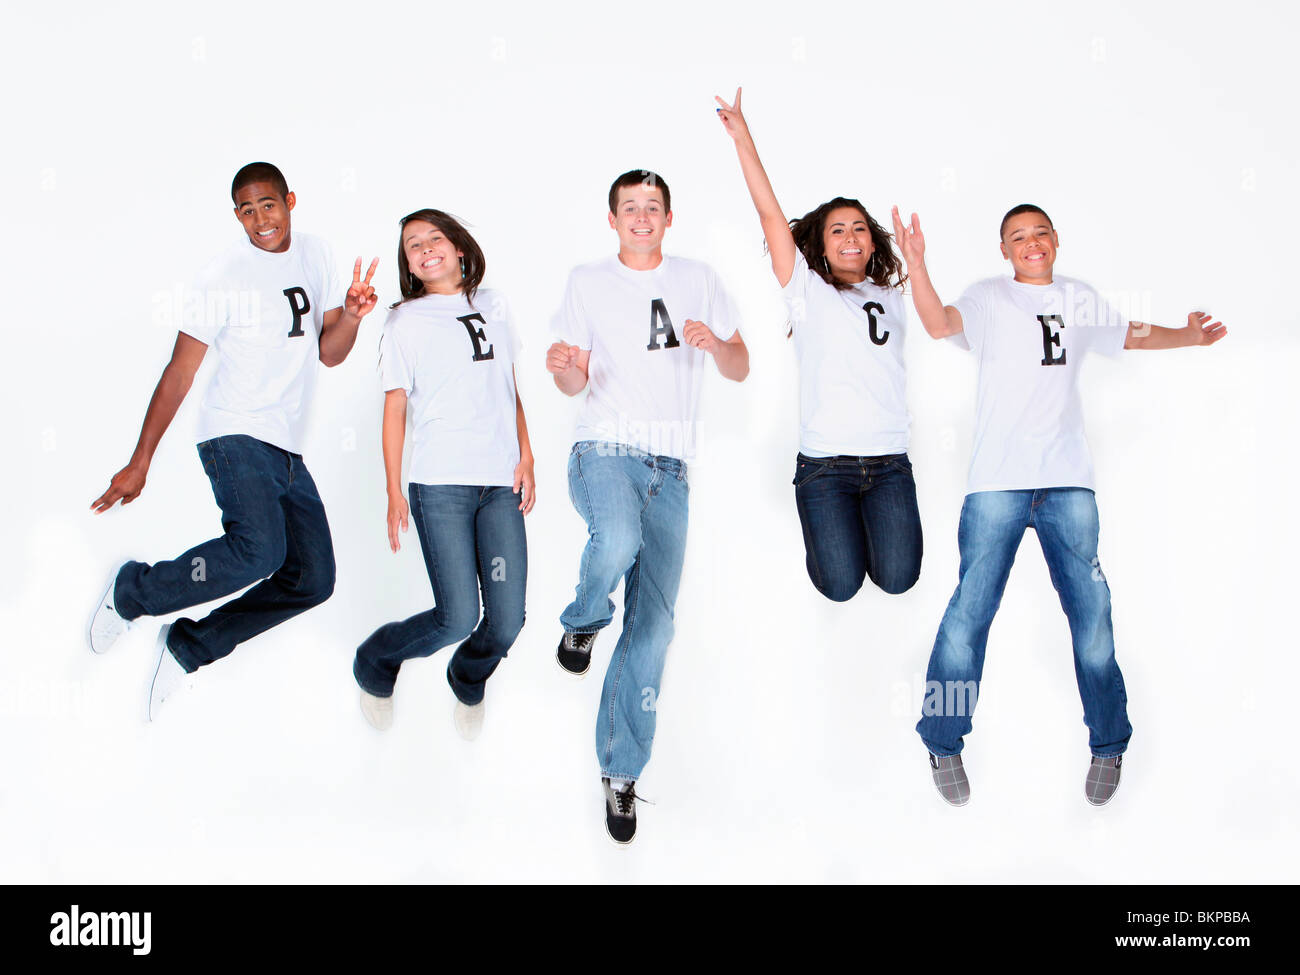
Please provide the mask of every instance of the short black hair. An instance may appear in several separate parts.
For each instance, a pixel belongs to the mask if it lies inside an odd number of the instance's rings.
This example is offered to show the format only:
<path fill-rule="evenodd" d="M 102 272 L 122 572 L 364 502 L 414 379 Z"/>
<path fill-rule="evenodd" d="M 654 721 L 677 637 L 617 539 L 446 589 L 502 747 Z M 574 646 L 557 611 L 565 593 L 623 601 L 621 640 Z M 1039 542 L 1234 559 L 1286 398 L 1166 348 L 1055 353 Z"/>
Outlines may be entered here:
<path fill-rule="evenodd" d="M 237 195 L 240 189 L 252 184 L 262 182 L 270 183 L 281 198 L 286 199 L 289 192 L 287 182 L 279 169 L 272 164 L 265 162 L 252 162 L 242 167 L 236 174 L 232 182 L 231 190 L 232 202 L 238 204 Z"/>
<path fill-rule="evenodd" d="M 1055 229 L 1051 219 L 1042 208 L 1036 205 L 1027 203 L 1018 205 L 1009 210 L 1002 219 L 999 231 L 999 239 L 1003 237 L 1006 224 L 1010 219 L 1016 216 L 1027 213 L 1040 213 L 1047 222 L 1049 227 Z"/>
<path fill-rule="evenodd" d="M 651 170 L 630 170 L 619 176 L 610 187 L 608 200 L 610 213 L 615 213 L 618 200 L 618 190 L 623 187 L 647 185 L 662 191 L 664 199 L 664 207 L 666 212 L 671 212 L 671 197 L 668 185 L 659 175 Z"/>

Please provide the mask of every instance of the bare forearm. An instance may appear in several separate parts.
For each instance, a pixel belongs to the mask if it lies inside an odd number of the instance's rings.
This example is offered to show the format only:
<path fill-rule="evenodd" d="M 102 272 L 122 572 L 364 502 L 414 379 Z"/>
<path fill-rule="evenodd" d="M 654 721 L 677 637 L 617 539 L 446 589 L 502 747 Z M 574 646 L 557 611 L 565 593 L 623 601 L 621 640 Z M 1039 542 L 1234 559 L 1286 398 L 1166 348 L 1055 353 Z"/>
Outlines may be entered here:
<path fill-rule="evenodd" d="M 404 496 L 401 480 L 406 418 L 404 404 L 402 408 L 387 406 L 384 413 L 381 439 L 387 492 L 391 498 Z"/>
<path fill-rule="evenodd" d="M 795 247 L 792 234 L 769 178 L 762 164 L 752 137 L 747 134 L 736 139 L 736 150 L 746 184 L 757 212 L 772 261 L 774 270 L 783 286 L 787 283 L 793 270 Z"/>
<path fill-rule="evenodd" d="M 553 374 L 556 386 L 564 393 L 569 396 L 577 395 L 587 384 L 588 376 L 586 371 L 577 366 L 574 366 L 564 372 Z"/>
<path fill-rule="evenodd" d="M 531 462 L 533 458 L 524 410 L 520 396 L 516 391 L 516 419 L 517 433 L 521 462 Z"/>
<path fill-rule="evenodd" d="M 747 376 L 749 371 L 749 355 L 747 347 L 743 342 L 722 342 L 714 353 L 715 362 L 721 375 L 730 380 L 741 383 Z"/>
<path fill-rule="evenodd" d="M 913 303 L 918 315 L 927 333 L 933 338 L 944 338 L 961 331 L 961 319 L 956 310 L 944 305 L 928 275 L 928 270 L 922 261 L 908 267 L 908 282 L 912 293 Z"/>
<path fill-rule="evenodd" d="M 130 463 L 147 469 L 162 437 L 168 428 L 191 386 L 193 377 L 169 365 L 164 371 L 156 387 L 146 412 L 137 444 Z"/>
<path fill-rule="evenodd" d="M 343 309 L 335 320 L 329 323 L 323 328 L 320 340 L 319 359 L 327 368 L 341 364 L 351 352 L 358 334 L 361 318 Z"/>
<path fill-rule="evenodd" d="M 1130 322 L 1125 344 L 1125 349 L 1154 350 L 1162 350 L 1186 347 L 1196 344 L 1195 339 L 1188 328 L 1171 328 L 1136 321 Z"/>

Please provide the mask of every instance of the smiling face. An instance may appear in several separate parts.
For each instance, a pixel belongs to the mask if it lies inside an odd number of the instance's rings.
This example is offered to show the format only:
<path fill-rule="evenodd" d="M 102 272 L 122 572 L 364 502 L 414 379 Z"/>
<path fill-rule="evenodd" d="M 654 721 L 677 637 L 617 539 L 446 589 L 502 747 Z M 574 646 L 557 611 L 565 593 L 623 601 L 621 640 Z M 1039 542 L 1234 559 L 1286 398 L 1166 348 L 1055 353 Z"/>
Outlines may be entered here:
<path fill-rule="evenodd" d="M 423 283 L 425 293 L 454 294 L 460 291 L 463 277 L 459 259 L 464 256 L 435 224 L 421 220 L 410 220 L 403 227 L 402 245 L 410 272 Z"/>
<path fill-rule="evenodd" d="M 849 283 L 860 283 L 866 279 L 866 268 L 875 249 L 870 229 L 864 214 L 852 207 L 838 207 L 827 214 L 823 230 L 823 251 L 833 278 Z"/>
<path fill-rule="evenodd" d="M 616 208 L 609 216 L 610 225 L 618 235 L 621 254 L 652 255 L 659 252 L 666 228 L 672 225 L 672 212 L 666 209 L 663 192 L 660 188 L 646 184 L 618 187 Z"/>
<path fill-rule="evenodd" d="M 270 182 L 254 182 L 239 188 L 235 194 L 236 203 L 235 213 L 252 243 L 259 248 L 266 251 L 279 253 L 288 250 L 290 243 L 290 211 L 294 208 L 296 200 L 292 191 L 283 197 Z"/>
<path fill-rule="evenodd" d="M 1022 283 L 1041 284 L 1050 284 L 1052 280 L 1052 270 L 1059 242 L 1057 235 L 1045 214 L 1038 212 L 1026 212 L 1008 218 L 1003 229 L 1001 248 L 1004 257 L 1012 263 L 1015 280 Z"/>

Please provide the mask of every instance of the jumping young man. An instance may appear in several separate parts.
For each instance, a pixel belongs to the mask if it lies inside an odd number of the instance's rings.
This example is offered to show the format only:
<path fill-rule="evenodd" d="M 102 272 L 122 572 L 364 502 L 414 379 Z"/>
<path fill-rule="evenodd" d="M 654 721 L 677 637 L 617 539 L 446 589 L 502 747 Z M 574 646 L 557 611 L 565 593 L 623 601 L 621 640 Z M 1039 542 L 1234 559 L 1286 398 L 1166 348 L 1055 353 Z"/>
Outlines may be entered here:
<path fill-rule="evenodd" d="M 560 390 L 571 396 L 587 389 L 568 465 L 570 498 L 589 528 L 575 598 L 559 617 L 564 633 L 556 653 L 560 666 L 572 675 L 586 674 L 596 633 L 611 622 L 614 609 L 610 594 L 624 580 L 623 628 L 607 668 L 596 727 L 596 749 L 604 791 L 607 832 L 616 843 L 630 843 L 636 831 L 634 784 L 648 760 L 654 735 L 661 676 L 673 629 L 674 608 L 683 564 L 688 518 L 687 460 L 694 454 L 696 409 L 710 356 L 723 376 L 739 383 L 748 375 L 749 359 L 733 306 L 716 274 L 702 262 L 662 254 L 663 237 L 672 220 L 670 189 L 656 173 L 636 169 L 619 176 L 610 188 L 608 221 L 620 241 L 617 255 L 574 268 L 551 328 L 559 340 L 548 349 L 547 366 Z"/>
<path fill-rule="evenodd" d="M 324 601 L 333 591 L 336 567 L 324 507 L 301 454 L 318 361 L 332 367 L 344 361 L 355 343 L 360 321 L 377 303 L 371 283 L 377 259 L 362 280 L 360 257 L 345 294 L 330 248 L 319 238 L 291 232 L 290 215 L 297 201 L 277 167 L 258 161 L 240 168 L 231 185 L 234 212 L 247 237 L 216 259 L 200 275 L 190 295 L 171 358 L 152 396 L 132 458 L 91 506 L 96 513 L 133 501 L 142 492 L 155 450 L 188 391 L 209 346 L 214 346 L 219 360 L 200 410 L 198 452 L 222 515 L 223 534 L 162 563 L 127 562 L 114 572 L 95 610 L 90 629 L 91 650 L 106 653 L 134 619 L 171 613 L 255 586 L 198 621 L 182 618 L 160 629 L 146 715 L 153 721 L 162 705 L 199 668 L 226 656 L 239 644 Z"/>
<path fill-rule="evenodd" d="M 1108 586 L 1098 558 L 1099 527 L 1092 464 L 1085 435 L 1078 386 L 1078 371 L 1089 352 L 1115 356 L 1125 349 L 1166 349 L 1213 344 L 1227 333 L 1223 325 L 1193 311 L 1185 328 L 1167 328 L 1125 319 L 1107 305 L 1090 285 L 1052 272 L 1060 239 L 1045 211 L 1025 203 L 1007 212 L 1000 227 L 1000 247 L 1014 274 L 974 283 L 952 306 L 941 302 L 924 264 L 924 240 L 916 214 L 907 227 L 893 208 L 894 231 L 908 266 L 915 308 L 927 332 L 934 338 L 950 338 L 976 355 L 979 363 L 973 456 L 959 525 L 960 579 L 941 623 L 927 670 L 926 693 L 917 730 L 929 751 L 933 781 L 945 801 L 962 806 L 969 800 L 969 784 L 960 756 L 978 694 L 988 634 L 1024 531 L 1034 528 L 1071 630 L 1076 675 L 1092 757 L 1085 779 L 1085 798 L 1095 806 L 1107 803 L 1119 786 L 1123 755 L 1131 735 L 1124 682 L 1115 658 Z"/>

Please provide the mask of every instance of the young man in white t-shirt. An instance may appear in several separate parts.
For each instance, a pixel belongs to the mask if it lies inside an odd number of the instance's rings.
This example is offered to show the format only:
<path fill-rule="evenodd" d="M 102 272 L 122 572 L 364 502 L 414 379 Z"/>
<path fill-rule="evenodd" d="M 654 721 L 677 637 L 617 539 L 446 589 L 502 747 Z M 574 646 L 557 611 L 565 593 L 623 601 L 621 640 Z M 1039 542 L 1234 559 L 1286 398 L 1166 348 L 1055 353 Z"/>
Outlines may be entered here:
<path fill-rule="evenodd" d="M 200 410 L 198 451 L 221 511 L 224 534 L 163 563 L 127 562 L 114 573 L 91 621 L 91 650 L 105 653 L 135 618 L 163 615 L 213 600 L 258 583 L 198 622 L 182 618 L 160 629 L 147 713 L 152 721 L 165 698 L 187 683 L 186 676 L 231 652 L 236 645 L 324 601 L 333 592 L 335 564 L 325 510 L 301 455 L 307 414 L 319 361 L 329 367 L 343 362 L 355 342 L 360 321 L 376 304 L 371 282 L 377 259 L 362 281 L 360 257 L 345 295 L 330 248 L 318 238 L 291 232 L 290 215 L 297 201 L 277 167 L 260 161 L 241 168 L 231 186 L 234 211 L 247 236 L 203 270 L 190 296 L 173 352 L 152 397 L 132 459 L 91 507 L 97 514 L 135 499 L 143 490 L 153 454 L 187 392 L 209 346 L 217 350 L 218 363 Z"/>
<path fill-rule="evenodd" d="M 559 388 L 569 396 L 587 390 L 568 466 L 570 498 L 588 525 L 589 537 L 581 562 L 576 597 L 560 616 L 564 632 L 556 656 L 565 671 L 580 676 L 588 670 L 595 634 L 611 622 L 614 606 L 609 596 L 624 579 L 623 629 L 606 672 L 596 730 L 597 753 L 604 788 L 607 832 L 619 844 L 635 837 L 634 785 L 650 755 L 663 665 L 673 633 L 673 615 L 685 548 L 688 500 L 686 462 L 693 454 L 697 402 L 710 355 L 723 376 L 739 383 L 748 375 L 748 351 L 738 331 L 736 313 L 716 274 L 704 263 L 662 254 L 663 235 L 672 222 L 670 190 L 655 173 L 636 169 L 618 177 L 609 190 L 609 222 L 619 238 L 618 255 L 574 268 L 552 328 L 559 340 L 548 349 L 547 366 Z"/>
<path fill-rule="evenodd" d="M 916 311 L 933 338 L 948 338 L 977 355 L 979 366 L 974 449 L 959 527 L 960 580 L 945 612 L 928 665 L 925 699 L 917 729 L 929 751 L 933 779 L 944 800 L 959 806 L 969 801 L 969 786 L 960 755 L 978 693 L 988 633 L 1025 528 L 1034 527 L 1071 630 L 1077 678 L 1092 757 L 1085 781 L 1085 796 L 1094 806 L 1106 803 L 1118 788 L 1123 756 L 1131 734 L 1123 679 L 1115 659 L 1108 586 L 1097 555 L 1099 529 L 1092 466 L 1084 433 L 1077 374 L 1087 353 L 1117 354 L 1124 349 L 1166 349 L 1213 344 L 1227 331 L 1200 311 L 1189 314 L 1186 328 L 1167 328 L 1124 319 L 1107 305 L 1090 285 L 1052 273 L 1059 237 L 1045 211 L 1025 203 L 1006 213 L 1000 229 L 1002 255 L 1012 264 L 1013 275 L 977 282 L 951 306 L 942 303 L 924 265 L 924 239 L 915 213 L 906 227 L 894 208 L 895 234 L 908 265 Z"/>

